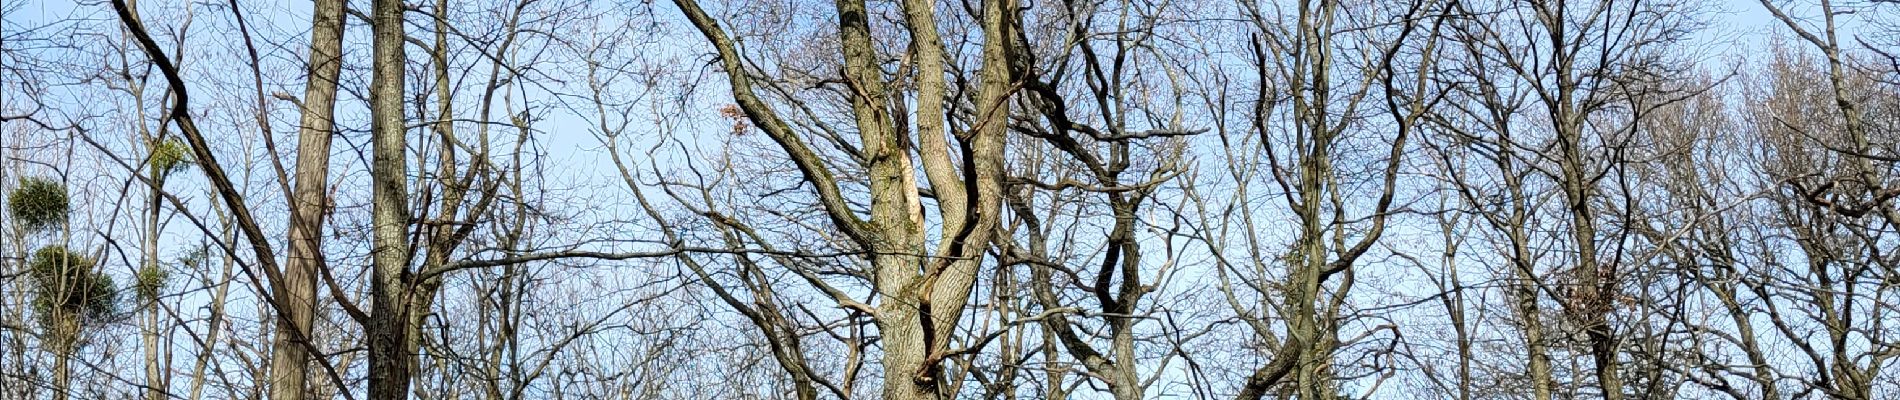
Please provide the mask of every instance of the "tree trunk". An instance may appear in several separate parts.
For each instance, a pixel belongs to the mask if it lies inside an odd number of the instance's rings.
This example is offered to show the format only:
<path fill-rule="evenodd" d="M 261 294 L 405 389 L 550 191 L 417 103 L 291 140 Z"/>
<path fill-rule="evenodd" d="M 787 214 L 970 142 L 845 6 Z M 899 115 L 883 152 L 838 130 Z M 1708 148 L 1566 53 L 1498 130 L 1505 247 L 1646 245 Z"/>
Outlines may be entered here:
<path fill-rule="evenodd" d="M 149 303 L 141 321 L 141 336 L 144 353 L 145 391 L 145 400 L 163 400 L 167 394 L 164 374 L 161 369 L 159 347 L 160 311 L 155 292 L 151 292 L 154 296 L 150 297 L 140 296 L 136 301 Z M 149 188 L 147 203 L 144 215 L 144 235 L 142 257 L 142 267 L 135 275 L 135 285 L 144 285 L 143 278 L 147 268 L 158 269 L 159 224 L 161 201 L 163 175 L 154 164 L 148 163 L 148 177 L 153 183 Z M 156 139 L 146 135 L 149 145 L 155 146 L 159 143 Z M 134 291 L 141 294 L 148 293 L 143 291 Z"/>
<path fill-rule="evenodd" d="M 51 325 L 45 339 L 53 354 L 54 360 L 51 392 L 53 400 L 68 400 L 71 396 L 71 364 L 78 346 L 80 331 L 80 313 L 55 308 L 50 311 Z"/>
<path fill-rule="evenodd" d="M 344 28 L 342 0 L 316 0 L 314 5 L 310 51 L 297 150 L 287 253 L 284 273 L 285 283 L 276 295 L 279 304 L 285 305 L 284 317 L 276 319 L 276 330 L 295 333 L 274 335 L 272 346 L 270 393 L 272 400 L 301 400 L 306 398 L 309 356 L 306 345 L 295 341 L 311 339 L 315 311 L 318 268 L 324 268 L 321 251 L 322 221 L 326 193 L 334 110 L 340 72 L 341 39 Z"/>
<path fill-rule="evenodd" d="M 1570 92 L 1559 93 L 1559 103 L 1553 116 L 1560 125 L 1558 129 L 1561 162 L 1562 184 L 1572 225 L 1570 231 L 1578 256 L 1576 268 L 1581 296 L 1580 307 L 1584 310 L 1583 327 L 1594 362 L 1594 371 L 1605 400 L 1619 400 L 1623 398 L 1622 387 L 1617 359 L 1616 339 L 1609 318 L 1613 310 L 1617 287 L 1614 269 L 1606 269 L 1597 258 L 1595 215 L 1590 203 L 1595 192 L 1581 147 L 1583 146 L 1581 120 L 1570 108 Z M 1569 82 L 1567 70 L 1559 69 L 1559 82 Z"/>
<path fill-rule="evenodd" d="M 404 46 L 403 5 L 400 0 L 374 0 L 372 9 L 373 67 L 370 95 L 372 122 L 372 276 L 371 281 L 372 311 L 368 328 L 369 379 L 369 400 L 406 400 L 411 371 L 412 356 L 405 351 L 408 345 L 409 299 L 408 247 L 406 235 L 408 223 L 403 95 L 405 59 Z"/>

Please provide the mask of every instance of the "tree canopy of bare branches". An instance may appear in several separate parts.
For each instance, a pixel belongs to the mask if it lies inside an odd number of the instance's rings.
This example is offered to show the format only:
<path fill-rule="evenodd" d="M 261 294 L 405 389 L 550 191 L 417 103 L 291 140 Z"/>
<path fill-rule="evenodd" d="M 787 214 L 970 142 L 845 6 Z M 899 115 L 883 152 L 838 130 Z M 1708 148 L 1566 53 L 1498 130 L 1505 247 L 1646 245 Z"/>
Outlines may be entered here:
<path fill-rule="evenodd" d="M 1851 399 L 1900 399 L 1900 4 L 1886 1 L 1778 0 L 1732 3 L 1685 0 L 970 0 L 674 0 L 666 2 L 563 0 L 110 1 L 0 6 L 0 399 L 840 399 Z"/>

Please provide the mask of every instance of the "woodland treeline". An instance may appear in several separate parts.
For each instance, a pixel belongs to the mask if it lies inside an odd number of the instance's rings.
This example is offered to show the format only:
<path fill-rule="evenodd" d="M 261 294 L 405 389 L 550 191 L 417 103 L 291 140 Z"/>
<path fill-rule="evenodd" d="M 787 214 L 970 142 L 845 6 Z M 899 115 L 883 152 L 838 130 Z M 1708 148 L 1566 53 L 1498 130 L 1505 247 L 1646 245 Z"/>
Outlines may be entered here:
<path fill-rule="evenodd" d="M 1900 5 L 1883 0 L 772 0 L 238 0 L 164 1 L 0 2 L 0 399 L 1306 399 L 1900 399 Z"/>

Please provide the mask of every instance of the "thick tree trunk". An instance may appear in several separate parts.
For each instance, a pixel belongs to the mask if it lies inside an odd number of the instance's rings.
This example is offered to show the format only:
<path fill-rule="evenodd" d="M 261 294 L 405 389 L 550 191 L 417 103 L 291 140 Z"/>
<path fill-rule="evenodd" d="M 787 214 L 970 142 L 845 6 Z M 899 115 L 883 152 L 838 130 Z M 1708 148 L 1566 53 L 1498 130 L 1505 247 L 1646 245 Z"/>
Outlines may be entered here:
<path fill-rule="evenodd" d="M 954 396 L 941 367 L 969 297 L 1001 209 L 1003 152 L 1009 111 L 1006 100 L 1014 89 L 1006 48 L 1018 22 L 1017 9 L 1010 0 L 985 0 L 982 78 L 973 128 L 957 137 L 963 151 L 962 175 L 953 174 L 947 147 L 932 143 L 917 145 L 938 200 L 940 242 L 933 251 L 926 244 L 926 223 L 909 141 L 893 117 L 891 91 L 871 36 L 867 7 L 863 0 L 836 0 L 839 37 L 846 83 L 856 95 L 849 96 L 861 144 L 870 199 L 870 220 L 862 219 L 840 188 L 827 163 L 755 93 L 737 45 L 694 0 L 673 1 L 718 52 L 736 101 L 747 117 L 785 151 L 813 187 L 836 228 L 872 255 L 875 290 L 883 295 L 874 317 L 883 339 L 884 398 L 896 400 L 937 399 Z M 929 75 L 941 65 L 930 43 L 935 26 L 907 26 L 921 43 L 915 50 L 924 60 L 920 92 L 940 93 L 939 80 Z M 924 141 L 944 140 L 934 119 L 948 113 L 942 109 L 919 109 Z M 927 23 L 929 2 L 910 2 L 906 19 L 914 24 Z"/>
<path fill-rule="evenodd" d="M 283 317 L 277 319 L 276 328 L 281 333 L 274 336 L 272 347 L 270 392 L 272 400 L 301 400 L 306 398 L 309 362 L 308 345 L 296 341 L 311 339 L 315 311 L 318 268 L 325 268 L 321 252 L 322 216 L 324 208 L 334 111 L 340 71 L 341 39 L 344 28 L 342 0 L 316 0 L 314 5 L 310 51 L 300 124 L 293 192 L 291 196 L 291 217 L 284 275 L 285 283 L 275 297 L 285 307 Z"/>
<path fill-rule="evenodd" d="M 886 348 L 882 360 L 885 366 L 883 389 L 883 399 L 888 400 L 918 400 L 942 398 L 942 393 L 938 392 L 936 384 L 919 375 L 927 356 L 927 350 L 920 329 L 920 315 L 912 308 L 902 305 L 900 301 L 889 301 L 879 309 L 878 327 Z"/>
<path fill-rule="evenodd" d="M 403 3 L 399 0 L 374 0 L 372 9 L 373 67 L 370 95 L 372 122 L 372 275 L 371 282 L 372 312 L 368 326 L 369 398 L 373 400 L 400 400 L 406 398 L 410 379 L 412 356 L 408 354 L 409 286 L 407 230 L 408 224 L 403 96 L 405 59 L 404 50 Z"/>

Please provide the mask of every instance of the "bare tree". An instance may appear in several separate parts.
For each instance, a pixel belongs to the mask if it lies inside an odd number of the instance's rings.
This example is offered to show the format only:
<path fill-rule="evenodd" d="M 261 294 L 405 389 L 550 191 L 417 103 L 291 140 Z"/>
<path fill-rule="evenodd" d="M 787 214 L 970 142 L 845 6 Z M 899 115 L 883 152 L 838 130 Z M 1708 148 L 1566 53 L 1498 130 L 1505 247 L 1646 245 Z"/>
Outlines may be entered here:
<path fill-rule="evenodd" d="M 1505 193 L 1471 192 L 1468 187 L 1460 188 L 1468 202 L 1483 205 L 1498 197 L 1509 199 L 1507 216 L 1490 215 L 1486 218 L 1510 240 L 1508 259 L 1522 286 L 1515 295 L 1528 349 L 1528 368 L 1536 398 L 1548 398 L 1559 381 L 1549 360 L 1556 348 L 1543 316 L 1539 296 L 1553 296 L 1563 313 L 1573 317 L 1561 326 L 1574 326 L 1584 334 L 1598 387 L 1606 398 L 1618 399 L 1626 395 L 1613 314 L 1624 287 L 1618 278 L 1630 272 L 1620 239 L 1629 233 L 1605 225 L 1603 180 L 1619 171 L 1635 117 L 1648 104 L 1631 104 L 1632 91 L 1669 91 L 1674 66 L 1662 56 L 1693 27 L 1693 22 L 1670 4 L 1605 1 L 1581 3 L 1551 2 L 1460 4 L 1461 19 L 1454 34 L 1468 75 L 1455 78 L 1474 83 L 1459 89 L 1464 105 L 1447 107 L 1439 125 L 1452 133 L 1460 145 L 1475 145 L 1495 164 Z M 1547 182 L 1561 195 L 1564 232 L 1562 251 L 1575 255 L 1561 271 L 1557 285 L 1543 280 L 1548 273 L 1535 270 L 1528 236 L 1533 194 L 1525 189 L 1532 179 Z"/>
<path fill-rule="evenodd" d="M 1274 396 L 1316 399 L 1340 397 L 1340 380 L 1374 376 L 1369 386 L 1375 391 L 1383 371 L 1341 370 L 1340 352 L 1373 335 L 1395 330 L 1387 323 L 1342 339 L 1342 328 L 1352 321 L 1350 298 L 1361 258 L 1371 252 L 1386 228 L 1396 200 L 1400 170 L 1411 137 L 1436 97 L 1428 86 L 1445 9 L 1437 2 L 1367 5 L 1314 0 L 1290 9 L 1255 3 L 1244 3 L 1249 67 L 1236 90 L 1255 96 L 1241 101 L 1222 91 L 1208 94 L 1207 107 L 1230 113 L 1234 126 L 1223 123 L 1216 128 L 1226 164 L 1217 169 L 1230 186 L 1195 184 L 1188 195 L 1197 205 L 1201 241 L 1212 256 L 1219 290 L 1229 307 L 1272 357 L 1245 374 L 1235 397 L 1253 399 Z M 1288 244 L 1277 244 L 1282 235 L 1271 230 L 1269 209 L 1286 210 L 1285 220 L 1293 223 Z M 1415 74 L 1402 73 L 1408 67 L 1418 68 Z"/>
<path fill-rule="evenodd" d="M 307 16 L 248 1 L 166 3 L 117 0 L 97 4 L 0 6 L 0 179 L 9 208 L 25 186 L 59 187 L 71 210 L 44 223 L 0 214 L 0 398 L 546 399 L 781 398 L 808 399 L 1229 398 L 1884 398 L 1896 359 L 1895 168 L 1900 110 L 1891 3 L 1762 1 L 1781 40 L 1724 77 L 1709 45 L 1732 42 L 1701 26 L 1728 20 L 1717 3 L 1685 1 L 1261 1 L 1153 0 L 1027 2 L 674 0 L 663 4 L 574 0 L 316 2 Z"/>
<path fill-rule="evenodd" d="M 896 122 L 913 118 L 890 111 L 908 97 L 894 90 L 872 41 L 871 20 L 864 1 L 838 1 L 836 39 L 842 54 L 843 84 L 859 142 L 852 151 L 867 177 L 860 195 L 848 195 L 838 182 L 839 172 L 808 144 L 808 133 L 798 131 L 781 116 L 784 106 L 774 106 L 760 96 L 745 54 L 718 21 L 694 0 L 674 2 L 715 49 L 740 110 L 751 123 L 771 138 L 797 167 L 805 182 L 812 186 L 834 230 L 847 237 L 870 262 L 862 273 L 870 277 L 875 303 L 863 303 L 817 279 L 805 280 L 830 294 L 839 305 L 867 315 L 876 324 L 882 345 L 883 397 L 887 399 L 933 399 L 953 397 L 942 366 L 943 360 L 969 350 L 952 347 L 987 248 L 1001 214 L 1005 133 L 1011 109 L 1006 100 L 1018 86 L 1009 68 L 1009 42 L 1020 26 L 1013 1 L 1000 0 L 981 1 L 978 14 L 982 35 L 981 65 L 965 131 L 944 132 L 936 122 L 919 123 L 916 139 L 910 137 L 908 125 Z M 938 50 L 930 44 L 939 27 L 931 22 L 935 7 L 909 2 L 907 23 L 902 26 L 919 45 L 912 47 L 920 63 L 932 63 Z M 934 103 L 948 91 L 934 75 L 917 79 L 920 107 Z M 921 166 L 934 203 L 935 234 L 926 222 L 916 171 Z M 947 107 L 917 110 L 914 119 L 920 121 L 948 118 L 957 111 Z M 945 69 L 943 65 L 919 64 L 918 76 Z M 852 204 L 868 196 L 869 220 Z M 950 139 L 961 152 L 953 159 Z"/>

